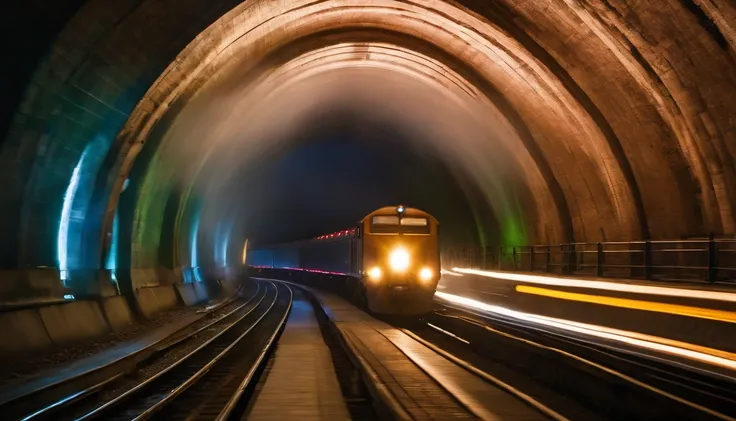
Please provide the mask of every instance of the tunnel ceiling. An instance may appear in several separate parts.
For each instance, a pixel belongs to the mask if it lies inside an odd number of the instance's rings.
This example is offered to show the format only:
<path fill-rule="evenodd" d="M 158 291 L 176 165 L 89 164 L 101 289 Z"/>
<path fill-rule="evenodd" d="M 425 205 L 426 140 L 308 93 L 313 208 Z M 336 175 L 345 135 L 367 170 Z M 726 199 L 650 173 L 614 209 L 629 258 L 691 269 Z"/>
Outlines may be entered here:
<path fill-rule="evenodd" d="M 466 198 L 453 198 L 464 218 L 489 227 L 489 243 L 517 244 L 731 235 L 736 231 L 736 5 L 730 0 L 631 1 L 619 0 L 532 0 L 454 1 L 341 0 L 303 1 L 100 0 L 19 6 L 10 13 L 16 43 L 13 68 L 34 71 L 6 71 L 8 86 L 23 86 L 20 100 L 5 105 L 7 128 L 2 147 L 2 267 L 66 266 L 103 267 L 112 247 L 125 249 L 125 264 L 141 267 L 199 265 L 191 248 L 215 248 L 242 243 L 254 221 L 274 215 L 272 205 L 257 204 L 258 179 L 294 157 L 306 155 L 313 121 L 333 121 L 337 115 L 373 133 L 363 137 L 379 149 L 344 149 L 347 156 L 397 148 L 397 156 L 426 155 L 427 168 L 414 161 L 415 177 L 455 187 L 434 191 L 436 202 L 447 202 L 451 191 L 461 191 Z M 378 163 L 399 174 L 401 168 L 378 156 L 367 171 L 379 172 Z M 302 212 L 315 214 L 321 203 L 302 201 Z M 326 164 L 316 159 L 304 172 L 310 174 Z M 44 21 L 48 27 L 40 34 L 33 29 Z M 340 136 L 360 137 L 354 130 Z M 376 127 L 393 127 L 381 134 Z"/>

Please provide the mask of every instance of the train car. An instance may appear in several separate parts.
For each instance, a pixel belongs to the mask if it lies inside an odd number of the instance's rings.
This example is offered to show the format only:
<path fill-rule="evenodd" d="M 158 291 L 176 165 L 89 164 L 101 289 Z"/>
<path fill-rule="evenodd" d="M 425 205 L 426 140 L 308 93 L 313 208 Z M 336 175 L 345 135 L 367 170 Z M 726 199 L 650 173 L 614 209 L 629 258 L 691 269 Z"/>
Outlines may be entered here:
<path fill-rule="evenodd" d="M 353 228 L 303 241 L 258 248 L 247 251 L 248 266 L 340 275 L 341 281 L 352 296 L 364 302 L 370 311 L 381 314 L 394 315 L 420 315 L 431 311 L 433 297 L 440 277 L 439 222 L 423 210 L 400 206 L 384 207 L 370 213 Z"/>

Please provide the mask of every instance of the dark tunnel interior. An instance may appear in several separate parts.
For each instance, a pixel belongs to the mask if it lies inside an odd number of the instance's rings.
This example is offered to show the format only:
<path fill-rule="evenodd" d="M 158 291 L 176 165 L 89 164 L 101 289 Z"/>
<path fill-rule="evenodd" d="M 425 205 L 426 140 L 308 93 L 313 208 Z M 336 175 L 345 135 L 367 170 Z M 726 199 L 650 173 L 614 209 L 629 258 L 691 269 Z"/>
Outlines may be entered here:
<path fill-rule="evenodd" d="M 327 110 L 313 119 L 284 149 L 272 152 L 255 168 L 246 168 L 231 181 L 238 186 L 237 193 L 241 198 L 241 216 L 254 225 L 242 227 L 251 242 L 265 244 L 299 240 L 352 227 L 369 212 L 389 204 L 401 204 L 426 210 L 442 221 L 444 240 L 449 243 L 476 244 L 480 237 L 476 229 L 470 200 L 480 201 L 476 187 L 458 179 L 443 162 L 429 150 L 424 150 L 404 138 L 411 135 L 390 124 L 377 121 L 366 121 L 357 113 L 342 110 Z M 488 219 L 492 221 L 492 214 L 486 209 Z"/>

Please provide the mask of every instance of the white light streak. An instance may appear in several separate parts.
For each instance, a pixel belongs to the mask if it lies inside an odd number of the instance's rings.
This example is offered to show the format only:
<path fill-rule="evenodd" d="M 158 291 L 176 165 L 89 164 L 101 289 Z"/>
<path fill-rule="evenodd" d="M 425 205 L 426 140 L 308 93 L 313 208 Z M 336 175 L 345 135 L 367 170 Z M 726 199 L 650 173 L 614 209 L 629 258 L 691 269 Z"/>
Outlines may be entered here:
<path fill-rule="evenodd" d="M 464 273 L 500 279 L 539 284 L 604 290 L 637 293 L 642 294 L 702 299 L 732 302 L 736 302 L 736 294 L 732 293 L 694 289 L 652 286 L 636 284 L 607 282 L 581 278 L 577 279 L 570 279 L 536 275 L 529 275 L 513 273 L 487 271 L 465 268 L 453 268 L 454 271 Z"/>
<path fill-rule="evenodd" d="M 434 296 L 449 302 L 485 312 L 497 314 L 569 331 L 628 344 L 647 349 L 690 359 L 730 369 L 736 371 L 736 361 L 718 356 L 670 345 L 645 340 L 637 338 L 646 337 L 656 340 L 664 340 L 660 338 L 635 332 L 630 332 L 619 330 L 615 331 L 626 335 L 618 334 L 606 327 L 580 323 L 568 320 L 554 318 L 517 311 L 485 303 L 465 297 L 437 291 Z"/>
<path fill-rule="evenodd" d="M 428 326 L 446 335 L 458 340 L 467 344 L 470 344 L 470 342 L 450 332 L 430 323 L 427 323 Z"/>

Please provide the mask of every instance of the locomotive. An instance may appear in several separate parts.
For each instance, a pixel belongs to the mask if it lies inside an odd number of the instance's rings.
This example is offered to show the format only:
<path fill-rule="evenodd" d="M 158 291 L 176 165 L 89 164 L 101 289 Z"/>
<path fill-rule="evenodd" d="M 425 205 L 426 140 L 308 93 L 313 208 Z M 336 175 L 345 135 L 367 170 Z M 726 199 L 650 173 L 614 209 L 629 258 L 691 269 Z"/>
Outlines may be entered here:
<path fill-rule="evenodd" d="M 440 278 L 439 222 L 425 211 L 400 205 L 380 208 L 368 214 L 355 227 L 307 240 L 256 248 L 248 250 L 246 263 L 249 267 L 302 271 L 335 275 L 345 285 L 339 285 L 353 297 L 366 305 L 371 312 L 384 315 L 413 316 L 425 314 L 431 310 L 433 297 Z"/>

